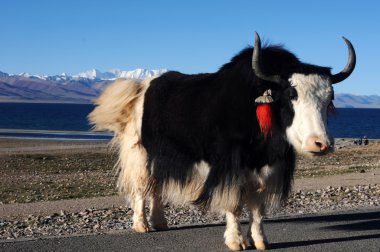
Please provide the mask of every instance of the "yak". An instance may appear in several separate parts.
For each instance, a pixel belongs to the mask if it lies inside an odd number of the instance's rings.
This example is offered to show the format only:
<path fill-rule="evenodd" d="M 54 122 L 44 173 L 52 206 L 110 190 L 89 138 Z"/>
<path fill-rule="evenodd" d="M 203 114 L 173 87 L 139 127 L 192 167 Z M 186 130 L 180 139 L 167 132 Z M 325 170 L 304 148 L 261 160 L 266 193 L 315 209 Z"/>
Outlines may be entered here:
<path fill-rule="evenodd" d="M 119 79 L 105 89 L 95 103 L 96 107 L 89 115 L 89 119 L 96 130 L 108 130 L 114 132 L 113 142 L 117 145 L 119 153 L 117 165 L 119 174 L 117 185 L 120 192 L 127 196 L 133 210 L 133 229 L 138 232 L 167 229 L 168 225 L 164 215 L 164 205 L 168 203 L 193 206 L 226 214 L 225 244 L 232 250 L 246 249 L 249 241 L 260 251 L 269 247 L 263 228 L 263 215 L 269 210 L 279 206 L 286 200 L 292 187 L 296 151 L 314 157 L 333 151 L 334 141 L 327 128 L 328 111 L 333 109 L 333 85 L 344 80 L 353 72 L 356 62 L 355 51 L 350 41 L 343 37 L 349 52 L 348 62 L 341 72 L 332 75 L 330 68 L 303 63 L 292 53 L 281 46 L 267 45 L 261 48 L 260 36 L 256 32 L 254 47 L 245 48 L 216 72 L 190 75 L 174 71 L 167 72 L 157 77 L 143 80 Z M 239 217 L 244 206 L 249 213 L 250 222 L 247 237 L 242 234 Z M 145 211 L 146 200 L 150 202 L 150 225 L 147 219 Z"/>

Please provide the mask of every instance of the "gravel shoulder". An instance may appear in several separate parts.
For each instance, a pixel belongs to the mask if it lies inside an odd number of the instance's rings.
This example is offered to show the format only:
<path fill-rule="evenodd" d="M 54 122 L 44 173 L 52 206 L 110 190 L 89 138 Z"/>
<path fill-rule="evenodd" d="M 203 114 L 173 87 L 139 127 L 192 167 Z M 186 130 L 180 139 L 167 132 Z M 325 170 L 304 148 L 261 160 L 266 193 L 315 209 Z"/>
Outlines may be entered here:
<path fill-rule="evenodd" d="M 31 215 L 38 215 L 43 216 L 52 215 L 55 213 L 59 213 L 63 210 L 67 212 L 79 212 L 85 209 L 100 209 L 118 207 L 124 207 L 126 204 L 125 199 L 121 196 L 109 196 L 105 197 L 78 199 L 25 203 L 4 204 L 0 205 L 0 219 L 21 219 Z M 355 173 L 313 178 L 305 178 L 295 179 L 293 189 L 294 192 L 301 191 L 323 190 L 329 187 L 351 187 L 361 185 L 374 185 L 380 183 L 380 169 L 376 169 L 366 173 Z"/>

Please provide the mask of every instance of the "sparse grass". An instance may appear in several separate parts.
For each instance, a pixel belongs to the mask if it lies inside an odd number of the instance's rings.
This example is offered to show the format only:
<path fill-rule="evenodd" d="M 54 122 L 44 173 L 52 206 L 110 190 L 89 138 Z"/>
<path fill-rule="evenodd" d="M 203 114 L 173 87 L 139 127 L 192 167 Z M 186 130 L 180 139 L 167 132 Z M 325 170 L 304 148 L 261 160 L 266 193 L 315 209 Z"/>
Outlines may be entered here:
<path fill-rule="evenodd" d="M 371 144 L 368 146 L 355 146 L 351 145 L 345 148 L 336 150 L 334 153 L 328 155 L 310 159 L 302 156 L 298 156 L 297 161 L 297 167 L 295 176 L 296 178 L 313 177 L 318 177 L 351 173 L 368 172 L 375 169 L 380 168 L 380 150 L 379 141 Z"/>
<path fill-rule="evenodd" d="M 3 175 L 0 179 L 0 202 L 5 203 L 22 203 L 39 201 L 56 200 L 75 198 L 83 198 L 112 195 L 116 194 L 115 183 L 116 178 L 113 170 L 113 166 L 116 158 L 109 154 L 77 153 L 79 154 L 59 154 L 55 155 L 35 154 L 0 156 L 1 165 L 0 170 Z"/>

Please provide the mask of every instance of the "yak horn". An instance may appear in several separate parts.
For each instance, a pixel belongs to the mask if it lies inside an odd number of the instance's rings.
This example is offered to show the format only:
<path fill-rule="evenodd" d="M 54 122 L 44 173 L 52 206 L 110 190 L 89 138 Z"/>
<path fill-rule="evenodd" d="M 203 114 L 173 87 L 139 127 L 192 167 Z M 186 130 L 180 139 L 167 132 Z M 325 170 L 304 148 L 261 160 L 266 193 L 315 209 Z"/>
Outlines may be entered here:
<path fill-rule="evenodd" d="M 332 80 L 332 84 L 335 84 L 341 82 L 350 76 L 354 69 L 356 64 L 356 56 L 355 51 L 350 41 L 344 37 L 342 37 L 347 45 L 348 47 L 349 55 L 348 62 L 344 69 L 340 72 L 334 75 L 333 74 L 331 78 Z"/>
<path fill-rule="evenodd" d="M 261 43 L 260 38 L 257 32 L 255 32 L 255 42 L 252 59 L 252 67 L 257 77 L 263 80 L 276 83 L 281 83 L 281 77 L 278 75 L 266 75 L 262 72 L 260 64 L 261 62 Z"/>

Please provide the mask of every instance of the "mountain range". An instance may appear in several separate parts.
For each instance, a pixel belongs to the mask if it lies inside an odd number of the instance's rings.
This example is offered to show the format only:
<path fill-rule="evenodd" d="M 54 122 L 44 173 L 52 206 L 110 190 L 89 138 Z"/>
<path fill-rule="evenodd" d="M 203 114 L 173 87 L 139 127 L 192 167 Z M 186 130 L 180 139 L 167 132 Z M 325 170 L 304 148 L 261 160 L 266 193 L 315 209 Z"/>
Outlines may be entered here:
<path fill-rule="evenodd" d="M 96 69 L 92 69 L 72 76 L 62 73 L 61 75 L 45 76 L 32 75 L 27 73 L 23 73 L 16 75 L 11 75 L 0 71 L 0 102 L 32 102 L 55 103 L 90 103 L 98 96 L 107 84 L 118 78 L 137 79 L 143 79 L 160 75 L 168 70 L 166 69 L 153 70 L 141 69 L 137 69 L 129 71 L 117 69 L 113 69 L 106 72 L 102 72 Z M 380 108 L 380 96 L 376 95 L 365 96 L 348 94 L 335 94 L 335 98 L 334 103 L 337 108 Z"/>
<path fill-rule="evenodd" d="M 114 69 L 107 72 L 102 72 L 96 69 L 92 69 L 72 76 L 65 74 L 50 76 L 45 76 L 32 75 L 27 73 L 23 73 L 16 75 L 11 75 L 0 71 L 0 102 L 35 102 L 58 103 L 89 103 L 98 96 L 106 85 L 118 78 L 139 79 L 143 79 L 159 75 L 167 71 L 166 69 L 153 70 L 141 69 L 137 69 L 130 71 L 126 71 L 118 69 Z"/>
<path fill-rule="evenodd" d="M 376 95 L 358 95 L 346 94 L 342 93 L 340 94 L 335 94 L 334 105 L 339 108 L 380 108 L 380 96 Z"/>

